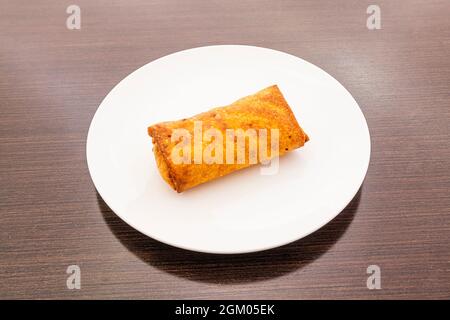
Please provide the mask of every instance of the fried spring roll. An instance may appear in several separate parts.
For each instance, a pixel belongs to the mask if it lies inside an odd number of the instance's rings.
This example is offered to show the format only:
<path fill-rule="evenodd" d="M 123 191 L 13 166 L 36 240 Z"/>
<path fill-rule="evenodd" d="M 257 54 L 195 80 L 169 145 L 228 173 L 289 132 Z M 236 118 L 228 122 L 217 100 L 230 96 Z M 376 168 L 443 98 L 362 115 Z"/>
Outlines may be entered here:
<path fill-rule="evenodd" d="M 163 179 L 175 190 L 179 193 L 198 185 L 260 162 L 261 163 L 303 146 L 310 139 L 299 125 L 291 109 L 277 86 L 273 85 L 262 90 L 252 95 L 242 98 L 227 106 L 215 108 L 187 119 L 176 121 L 164 122 L 153 125 L 148 128 L 148 133 L 152 138 L 153 150 L 158 168 Z M 266 137 L 266 144 L 262 139 Z"/>

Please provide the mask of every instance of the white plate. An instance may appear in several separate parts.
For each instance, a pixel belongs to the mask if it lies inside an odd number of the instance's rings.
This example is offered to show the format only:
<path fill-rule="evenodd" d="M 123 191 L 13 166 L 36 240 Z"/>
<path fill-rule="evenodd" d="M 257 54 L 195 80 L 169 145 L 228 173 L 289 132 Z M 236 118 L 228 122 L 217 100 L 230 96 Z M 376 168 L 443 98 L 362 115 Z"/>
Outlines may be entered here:
<path fill-rule="evenodd" d="M 190 250 L 213 253 L 243 253 L 273 248 L 301 238 L 317 230 L 338 215 L 353 198 L 363 181 L 368 167 L 370 155 L 370 136 L 364 116 L 350 93 L 336 80 L 321 69 L 297 57 L 279 51 L 251 46 L 228 45 L 195 48 L 171 54 L 149 63 L 127 76 L 108 94 L 99 107 L 91 123 L 87 140 L 87 162 L 92 179 L 99 193 L 111 209 L 127 223 L 144 234 L 165 243 Z M 304 147 L 280 158 L 279 173 L 275 175 L 261 175 L 258 166 L 240 171 L 179 194 L 173 191 L 160 177 L 152 151 L 151 139 L 147 134 L 147 127 L 157 122 L 185 118 L 218 106 L 229 104 L 239 98 L 256 92 L 272 84 L 278 84 L 299 122 L 311 139 Z"/>

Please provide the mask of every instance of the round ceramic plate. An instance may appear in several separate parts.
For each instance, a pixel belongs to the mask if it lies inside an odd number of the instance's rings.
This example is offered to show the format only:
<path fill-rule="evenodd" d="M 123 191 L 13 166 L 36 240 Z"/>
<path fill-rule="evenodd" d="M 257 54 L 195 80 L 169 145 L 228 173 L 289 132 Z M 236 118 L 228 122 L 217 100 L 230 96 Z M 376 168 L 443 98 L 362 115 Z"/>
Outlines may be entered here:
<path fill-rule="evenodd" d="M 112 89 L 100 105 L 91 123 L 87 140 L 87 160 L 90 174 L 98 192 L 111 209 L 127 223 L 147 236 L 180 248 L 209 253 L 245 253 L 273 248 L 301 238 L 322 227 L 340 213 L 356 194 L 364 179 L 370 159 L 370 137 L 366 121 L 358 105 L 349 92 L 336 80 L 320 68 L 297 57 L 270 49 L 249 46 L 225 45 L 195 48 L 171 54 L 149 63 L 130 74 Z M 278 174 L 262 176 L 259 166 L 248 168 L 178 194 L 165 183 L 159 174 L 152 151 L 152 143 L 146 128 L 152 124 L 189 117 L 217 106 L 227 105 L 242 97 L 252 94 L 272 84 L 277 84 L 291 107 L 299 123 L 311 139 L 304 147 L 293 151 L 280 158 Z"/>

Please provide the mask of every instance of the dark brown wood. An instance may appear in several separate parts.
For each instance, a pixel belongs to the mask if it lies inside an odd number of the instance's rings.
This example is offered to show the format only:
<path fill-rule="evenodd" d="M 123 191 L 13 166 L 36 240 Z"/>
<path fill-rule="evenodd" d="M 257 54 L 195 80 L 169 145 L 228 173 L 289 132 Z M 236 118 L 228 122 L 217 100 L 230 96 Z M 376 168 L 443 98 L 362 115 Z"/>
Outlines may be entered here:
<path fill-rule="evenodd" d="M 81 30 L 68 30 L 65 25 L 67 1 L 8 1 L 2 3 L 0 21 L 0 298 L 335 298 L 450 298 L 450 147 L 449 143 L 450 97 L 450 25 L 448 1 L 375 1 L 381 7 L 382 29 L 371 31 L 366 28 L 366 1 L 308 1 L 186 1 L 160 0 L 98 1 L 76 0 L 82 11 Z M 113 86 L 130 72 L 152 60 L 178 50 L 212 44 L 246 44 L 268 47 L 288 52 L 318 65 L 338 79 L 355 96 L 367 119 L 372 137 L 372 158 L 365 182 L 357 197 L 334 221 L 307 238 L 277 249 L 253 254 L 226 256 L 201 254 L 173 248 L 143 236 L 120 220 L 98 196 L 90 179 L 85 158 L 85 141 L 91 119 L 101 101 Z M 368 290 L 366 269 L 371 263 L 381 266 L 382 290 Z M 71 263 L 81 266 L 81 290 L 68 290 L 66 269 Z"/>

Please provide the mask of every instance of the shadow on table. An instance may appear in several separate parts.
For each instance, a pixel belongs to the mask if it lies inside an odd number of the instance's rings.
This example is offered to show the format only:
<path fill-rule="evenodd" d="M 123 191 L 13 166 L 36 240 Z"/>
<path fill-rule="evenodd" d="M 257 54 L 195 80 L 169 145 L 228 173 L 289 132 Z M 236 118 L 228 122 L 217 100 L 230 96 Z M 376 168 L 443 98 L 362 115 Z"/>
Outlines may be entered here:
<path fill-rule="evenodd" d="M 154 267 L 174 275 L 194 281 L 227 284 L 235 284 L 265 280 L 278 277 L 304 267 L 318 258 L 330 249 L 342 236 L 353 219 L 358 208 L 362 186 L 355 197 L 339 215 L 325 226 L 312 234 L 304 238 L 278 248 L 254 253 L 224 255 L 200 253 L 177 248 L 161 243 L 137 231 L 128 225 L 113 213 L 97 192 L 97 200 L 105 221 L 112 232 L 127 249 L 143 261 Z"/>

